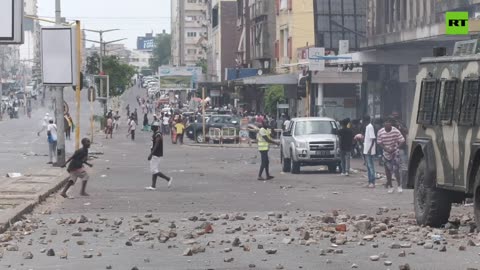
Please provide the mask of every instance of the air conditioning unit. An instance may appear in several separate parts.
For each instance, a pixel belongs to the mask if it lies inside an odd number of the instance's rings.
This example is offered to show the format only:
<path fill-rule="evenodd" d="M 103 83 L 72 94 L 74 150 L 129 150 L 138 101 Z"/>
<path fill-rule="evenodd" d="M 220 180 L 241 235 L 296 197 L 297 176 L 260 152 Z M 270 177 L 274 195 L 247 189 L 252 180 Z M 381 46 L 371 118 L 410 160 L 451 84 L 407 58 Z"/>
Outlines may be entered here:
<path fill-rule="evenodd" d="M 454 48 L 453 56 L 460 56 L 471 55 L 480 53 L 480 49 L 478 45 L 479 41 L 479 39 L 472 39 L 474 40 L 460 41 L 456 42 Z"/>

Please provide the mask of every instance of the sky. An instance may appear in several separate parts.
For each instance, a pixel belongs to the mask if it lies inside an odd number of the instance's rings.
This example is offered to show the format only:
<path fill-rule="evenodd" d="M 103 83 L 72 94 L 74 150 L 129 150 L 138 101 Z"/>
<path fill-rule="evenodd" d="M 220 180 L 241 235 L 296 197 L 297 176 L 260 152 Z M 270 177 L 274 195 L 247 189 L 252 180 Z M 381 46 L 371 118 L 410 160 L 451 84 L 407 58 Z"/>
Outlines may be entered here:
<path fill-rule="evenodd" d="M 104 34 L 104 41 L 108 41 L 126 38 L 128 39 L 118 43 L 123 43 L 130 49 L 135 49 L 137 36 L 143 36 L 147 33 L 161 33 L 164 28 L 170 34 L 170 0 L 62 0 L 61 7 L 62 5 L 61 15 L 67 19 L 67 21 L 80 19 L 83 28 L 95 30 L 105 30 L 117 28 L 121 30 Z M 38 16 L 42 18 L 46 18 L 54 20 L 55 14 L 55 0 L 38 0 Z M 86 32 L 87 39 L 95 40 L 99 40 L 99 34 Z M 87 43 L 87 47 L 91 47 L 92 43 Z"/>

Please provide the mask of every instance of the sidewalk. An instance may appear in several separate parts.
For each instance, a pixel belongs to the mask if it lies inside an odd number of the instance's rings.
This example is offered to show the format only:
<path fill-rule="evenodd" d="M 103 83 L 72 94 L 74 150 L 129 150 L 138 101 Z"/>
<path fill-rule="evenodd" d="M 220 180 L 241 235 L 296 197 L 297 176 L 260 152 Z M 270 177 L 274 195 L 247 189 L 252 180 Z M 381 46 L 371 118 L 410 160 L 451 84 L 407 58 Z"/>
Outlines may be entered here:
<path fill-rule="evenodd" d="M 0 177 L 0 233 L 5 232 L 12 224 L 20 219 L 24 215 L 32 211 L 35 206 L 36 206 L 44 200 L 50 195 L 58 190 L 64 185 L 67 174 L 63 168 L 48 168 L 15 178 L 10 178 L 6 176 Z"/>

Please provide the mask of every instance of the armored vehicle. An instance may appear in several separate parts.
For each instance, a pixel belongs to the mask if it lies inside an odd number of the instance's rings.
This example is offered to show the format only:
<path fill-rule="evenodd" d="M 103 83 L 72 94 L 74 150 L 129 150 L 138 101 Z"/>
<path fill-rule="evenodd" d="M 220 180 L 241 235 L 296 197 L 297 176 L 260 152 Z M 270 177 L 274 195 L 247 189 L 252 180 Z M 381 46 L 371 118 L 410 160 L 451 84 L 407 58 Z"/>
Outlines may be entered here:
<path fill-rule="evenodd" d="M 457 45 L 453 56 L 446 56 L 423 58 L 420 63 L 414 100 L 414 104 L 408 139 L 409 159 L 406 186 L 414 189 L 414 204 L 416 219 L 419 225 L 440 226 L 448 222 L 452 203 L 461 203 L 467 198 L 474 198 L 474 211 L 477 227 L 480 228 L 480 81 L 480 56 L 476 50 L 478 42 L 476 40 L 463 44 Z"/>

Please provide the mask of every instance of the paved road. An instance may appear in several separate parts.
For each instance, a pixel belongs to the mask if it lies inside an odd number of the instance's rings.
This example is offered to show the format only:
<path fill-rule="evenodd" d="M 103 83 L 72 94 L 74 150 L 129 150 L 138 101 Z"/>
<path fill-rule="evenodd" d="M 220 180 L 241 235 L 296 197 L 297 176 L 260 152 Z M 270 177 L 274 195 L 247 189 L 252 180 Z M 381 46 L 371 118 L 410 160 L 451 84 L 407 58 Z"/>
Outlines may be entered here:
<path fill-rule="evenodd" d="M 95 150 L 105 153 L 93 161 L 94 168 L 90 170 L 91 178 L 88 189 L 90 197 L 64 200 L 56 196 L 39 208 L 29 219 L 43 221 L 35 232 L 14 242 L 20 246 L 20 252 L 5 252 L 0 265 L 18 269 L 105 269 L 108 264 L 115 269 L 131 269 L 135 264 L 140 269 L 248 269 L 249 264 L 255 264 L 257 269 L 274 269 L 280 263 L 287 269 L 350 269 L 353 262 L 361 269 L 398 269 L 400 264 L 409 263 L 413 269 L 464 269 L 468 266 L 478 265 L 478 248 L 469 247 L 466 251 L 458 251 L 458 243 L 454 241 L 450 242 L 448 254 L 414 245 L 408 252 L 417 253 L 403 258 L 398 257 L 399 250 L 389 250 L 388 245 L 394 240 L 392 235 L 378 236 L 375 242 L 379 243 L 380 248 L 373 248 L 369 242 L 363 248 L 357 245 L 363 236 L 356 235 L 349 239 L 349 244 L 342 246 L 343 254 L 320 256 L 321 250 L 331 248 L 330 237 L 309 246 L 297 244 L 299 231 L 308 225 L 317 236 L 321 235 L 320 222 L 308 220 L 336 210 L 342 214 L 357 215 L 364 214 L 375 218 L 380 207 L 391 209 L 388 215 L 403 226 L 412 221 L 412 191 L 406 191 L 402 194 L 387 194 L 383 187 L 372 190 L 361 187 L 367 182 L 362 173 L 348 177 L 329 174 L 316 167 L 306 168 L 301 175 L 281 174 L 278 149 L 271 150 L 272 166 L 271 170 L 276 177 L 273 182 L 256 181 L 259 158 L 255 149 L 222 149 L 172 145 L 166 139 L 165 156 L 161 166 L 165 173 L 174 177 L 174 185 L 170 190 L 160 179 L 158 191 L 152 192 L 145 191 L 144 187 L 150 184 L 147 157 L 151 142 L 150 133 L 138 131 L 137 141 L 132 142 L 126 138 L 126 128 L 124 123 L 111 141 L 97 136 Z M 207 220 L 225 213 L 242 216 L 247 219 L 213 221 L 215 232 L 210 236 L 199 236 L 196 241 L 203 246 L 208 246 L 206 252 L 189 257 L 182 256 L 183 250 L 189 246 L 183 236 L 203 223 L 187 221 L 189 217 L 196 216 Z M 176 223 L 178 239 L 161 245 L 157 239 L 160 230 L 167 230 L 172 220 Z M 66 225 L 58 219 L 77 218 L 83 214 L 92 221 L 86 224 Z M 236 236 L 252 251 L 236 248 L 231 252 L 225 252 Z M 135 95 L 142 95 L 144 90 L 132 89 L 123 99 L 133 107 Z M 269 255 L 256 247 L 260 244 L 278 249 L 278 255 Z M 369 261 L 368 257 L 385 251 L 390 258 L 374 262 Z M 281 223 L 290 226 L 289 232 L 272 232 L 271 228 Z M 97 233 L 84 231 L 81 237 L 73 237 L 72 233 L 86 227 L 99 229 Z M 40 250 L 54 247 L 57 257 L 48 257 Z M 34 255 L 33 260 L 22 260 L 22 251 L 31 251 Z M 146 230 L 152 239 L 145 239 L 137 234 L 137 230 Z M 285 237 L 297 238 L 292 245 L 281 244 Z M 267 216 L 269 212 L 283 213 L 282 219 Z M 454 208 L 454 214 L 462 214 L 471 209 Z M 68 260 L 61 260 L 57 254 L 68 252 Z M 233 234 L 225 234 L 229 229 L 239 227 L 240 231 Z M 124 218 L 122 225 L 114 226 L 114 219 Z M 393 266 L 389 267 L 383 265 L 384 260 L 393 260 Z M 92 253 L 94 258 L 84 259 L 83 255 Z M 50 235 L 51 228 L 58 230 L 58 234 Z M 73 190 L 72 195 L 78 194 L 78 186 Z M 77 240 L 85 241 L 85 245 L 78 245 Z M 233 262 L 223 262 L 230 257 L 234 258 Z M 467 238 L 461 238 L 459 243 L 465 243 Z M 132 246 L 124 245 L 130 239 Z M 159 223 L 151 220 L 159 217 Z M 402 238 L 399 232 L 396 241 Z"/>

